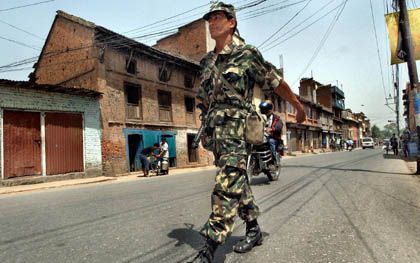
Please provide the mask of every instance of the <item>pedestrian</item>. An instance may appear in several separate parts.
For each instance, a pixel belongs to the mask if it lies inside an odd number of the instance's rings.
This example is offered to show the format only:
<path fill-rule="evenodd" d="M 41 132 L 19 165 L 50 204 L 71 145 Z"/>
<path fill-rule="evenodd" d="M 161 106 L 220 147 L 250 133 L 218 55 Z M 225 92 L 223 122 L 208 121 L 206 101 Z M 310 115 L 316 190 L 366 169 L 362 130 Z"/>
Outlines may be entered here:
<path fill-rule="evenodd" d="M 142 164 L 142 168 L 144 176 L 148 177 L 149 175 L 150 167 L 150 163 L 149 158 L 154 155 L 154 151 L 160 148 L 158 143 L 155 143 L 153 146 L 145 148 L 140 152 L 140 159 Z"/>
<path fill-rule="evenodd" d="M 218 168 L 213 191 L 211 197 L 212 211 L 207 221 L 200 232 L 206 238 L 206 242 L 192 262 L 213 262 L 213 257 L 217 247 L 225 242 L 232 232 L 236 215 L 246 222 L 246 237 L 235 244 L 233 248 L 235 252 L 244 253 L 250 251 L 254 246 L 262 244 L 262 233 L 257 220 L 259 209 L 254 199 L 246 174 L 247 146 L 244 135 L 245 120 L 248 113 L 255 109 L 250 100 L 255 83 L 264 88 L 264 93 L 268 95 L 273 93 L 279 95 L 292 104 L 297 111 L 296 118 L 298 122 L 303 122 L 306 116 L 302 106 L 287 84 L 280 76 L 280 72 L 271 64 L 265 61 L 260 53 L 255 47 L 248 45 L 241 39 L 236 30 L 237 24 L 234 6 L 222 2 L 212 3 L 209 12 L 202 18 L 208 21 L 210 34 L 216 43 L 215 49 L 204 56 L 200 63 L 202 68 L 201 75 L 201 83 L 196 98 L 209 108 L 209 120 L 206 133 L 202 138 L 203 147 L 215 154 L 215 163 Z"/>
<path fill-rule="evenodd" d="M 169 147 L 167 142 L 166 137 L 162 136 L 160 145 L 159 146 L 159 154 L 154 156 L 157 158 L 158 162 L 158 169 L 161 169 L 162 171 L 163 163 L 165 162 L 169 163 Z"/>
<path fill-rule="evenodd" d="M 394 153 L 394 155 L 398 155 L 398 139 L 396 137 L 395 133 L 394 133 L 390 140 L 391 146 Z"/>

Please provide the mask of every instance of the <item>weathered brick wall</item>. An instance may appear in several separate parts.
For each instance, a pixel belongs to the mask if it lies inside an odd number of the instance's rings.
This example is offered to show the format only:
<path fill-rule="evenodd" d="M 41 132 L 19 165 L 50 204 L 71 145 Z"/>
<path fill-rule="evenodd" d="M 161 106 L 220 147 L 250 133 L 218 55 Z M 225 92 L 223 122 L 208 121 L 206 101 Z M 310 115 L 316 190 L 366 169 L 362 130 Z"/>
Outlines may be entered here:
<path fill-rule="evenodd" d="M 96 90 L 96 79 L 95 66 L 98 55 L 98 50 L 92 47 L 93 42 L 94 30 L 89 24 L 74 23 L 63 16 L 57 15 L 53 25 L 50 31 L 49 36 L 38 64 L 35 73 L 36 83 L 41 84 L 51 84 L 82 87 Z"/>
<path fill-rule="evenodd" d="M 324 106 L 328 108 L 331 108 L 332 106 L 332 101 L 330 87 L 326 86 L 325 87 L 321 87 L 317 89 L 317 102 Z"/>
<path fill-rule="evenodd" d="M 155 47 L 177 53 L 188 57 L 196 61 L 200 61 L 203 56 L 214 46 L 213 41 L 209 37 L 206 22 L 205 20 L 200 19 L 180 28 L 178 33 L 172 35 L 160 40 L 156 43 Z"/>
<path fill-rule="evenodd" d="M 199 152 L 199 163 L 188 163 L 187 133 L 194 133 L 200 124 L 198 110 L 195 114 L 195 123 L 189 125 L 186 119 L 185 96 L 195 98 L 198 82 L 197 78 L 193 89 L 184 87 L 184 74 L 190 74 L 194 77 L 196 73 L 172 64 L 167 64 L 168 68 L 172 70 L 171 79 L 167 82 L 160 81 L 158 77 L 159 68 L 163 66 L 163 62 L 143 56 L 135 56 L 137 72 L 133 74 L 127 73 L 125 69 L 126 60 L 130 54 L 111 49 L 106 49 L 104 63 L 99 65 L 99 91 L 104 93 L 101 103 L 103 134 L 102 149 L 105 174 L 119 174 L 127 172 L 127 163 L 126 142 L 122 130 L 127 127 L 131 128 L 170 131 L 177 131 L 176 137 L 177 167 L 184 167 L 206 165 L 213 163 L 211 154 L 202 149 Z M 141 96 L 142 118 L 138 120 L 127 120 L 125 108 L 125 103 L 124 83 L 130 83 L 141 87 Z M 158 90 L 170 92 L 172 101 L 172 122 L 160 122 L 159 117 Z"/>
<path fill-rule="evenodd" d="M 41 91 L 18 88 L 6 87 L 0 86 L 0 109 L 6 109 L 24 110 L 35 111 L 72 112 L 79 112 L 83 113 L 84 125 L 84 157 L 86 172 L 90 171 L 100 176 L 102 172 L 101 149 L 101 135 L 99 103 L 97 99 L 66 94 Z"/>

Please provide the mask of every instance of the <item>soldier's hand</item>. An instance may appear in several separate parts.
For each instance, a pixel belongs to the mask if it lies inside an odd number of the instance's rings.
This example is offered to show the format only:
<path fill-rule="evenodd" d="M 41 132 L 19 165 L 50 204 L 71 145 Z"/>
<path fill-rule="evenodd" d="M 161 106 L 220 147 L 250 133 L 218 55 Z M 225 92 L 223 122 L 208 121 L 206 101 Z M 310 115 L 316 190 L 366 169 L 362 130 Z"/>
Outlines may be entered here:
<path fill-rule="evenodd" d="M 301 123 L 305 121 L 306 119 L 306 114 L 303 108 L 299 109 L 297 109 L 296 119 L 298 123 Z"/>

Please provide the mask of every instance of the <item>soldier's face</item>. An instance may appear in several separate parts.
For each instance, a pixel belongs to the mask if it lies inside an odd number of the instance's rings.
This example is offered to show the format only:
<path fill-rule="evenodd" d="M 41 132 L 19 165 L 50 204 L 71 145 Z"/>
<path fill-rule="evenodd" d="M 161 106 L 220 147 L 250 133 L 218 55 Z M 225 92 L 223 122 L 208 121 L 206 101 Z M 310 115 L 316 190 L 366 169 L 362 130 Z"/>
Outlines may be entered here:
<path fill-rule="evenodd" d="M 233 28 L 234 28 L 236 23 L 235 19 L 228 19 L 226 15 L 223 11 L 216 11 L 210 15 L 208 20 L 210 32 L 211 37 L 216 40 L 222 37 L 232 34 Z"/>

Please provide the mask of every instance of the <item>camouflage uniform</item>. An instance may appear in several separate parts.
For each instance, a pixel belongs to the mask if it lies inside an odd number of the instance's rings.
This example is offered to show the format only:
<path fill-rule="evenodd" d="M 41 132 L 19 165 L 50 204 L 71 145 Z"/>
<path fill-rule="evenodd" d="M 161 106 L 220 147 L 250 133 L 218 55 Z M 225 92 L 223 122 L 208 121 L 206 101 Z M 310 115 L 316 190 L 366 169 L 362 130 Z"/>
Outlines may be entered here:
<path fill-rule="evenodd" d="M 250 222 L 258 217 L 259 209 L 255 202 L 249 183 L 246 177 L 246 160 L 247 154 L 246 143 L 244 138 L 245 118 L 251 109 L 251 105 L 246 98 L 252 97 L 252 91 L 255 84 L 259 85 L 267 95 L 280 84 L 281 79 L 280 74 L 272 65 L 265 61 L 260 53 L 255 47 L 245 44 L 238 36 L 234 36 L 234 40 L 221 51 L 218 55 L 210 51 L 200 62 L 202 68 L 201 77 L 201 84 L 196 98 L 208 104 L 213 97 L 213 109 L 210 114 L 210 129 L 203 146 L 215 154 L 216 164 L 219 169 L 216 176 L 214 189 L 212 195 L 212 213 L 201 231 L 201 234 L 219 243 L 223 243 L 233 230 L 234 220 L 237 214 L 246 222 Z M 232 92 L 222 84 L 217 74 L 221 74 L 233 86 L 238 94 Z"/>

